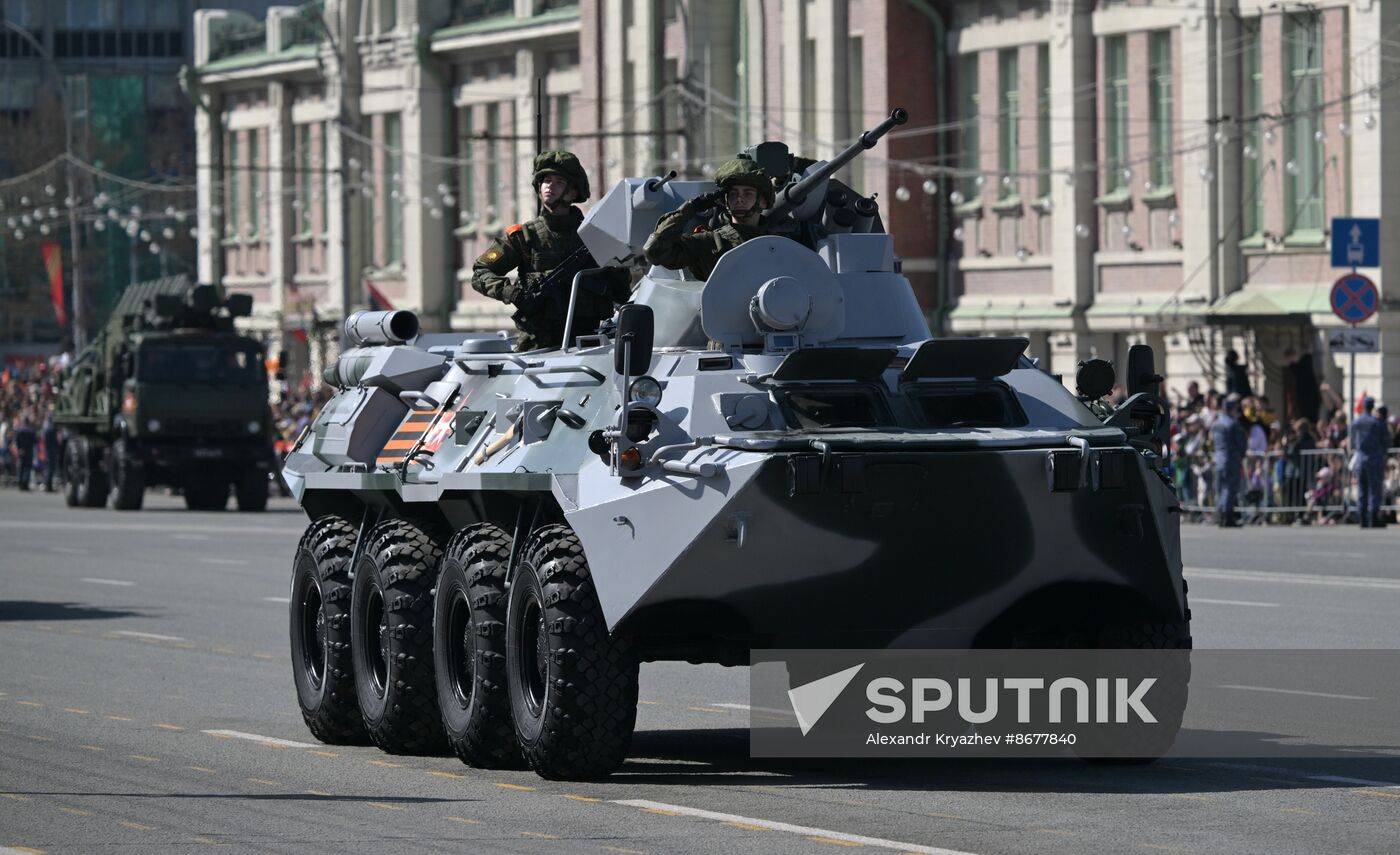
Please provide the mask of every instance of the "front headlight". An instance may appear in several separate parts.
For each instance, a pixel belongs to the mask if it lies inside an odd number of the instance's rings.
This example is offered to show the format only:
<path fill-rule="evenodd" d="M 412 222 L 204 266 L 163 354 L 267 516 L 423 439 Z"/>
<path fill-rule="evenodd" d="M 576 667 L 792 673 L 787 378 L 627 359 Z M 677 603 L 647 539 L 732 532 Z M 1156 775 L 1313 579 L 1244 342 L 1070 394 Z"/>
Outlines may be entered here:
<path fill-rule="evenodd" d="M 149 419 L 146 426 L 148 431 L 152 433 L 159 432 L 161 428 L 161 424 L 158 419 Z"/>
<path fill-rule="evenodd" d="M 633 381 L 630 388 L 630 401 L 641 403 L 655 408 L 660 403 L 662 396 L 662 388 L 659 382 L 650 376 L 642 375 Z"/>
<path fill-rule="evenodd" d="M 256 420 L 254 420 L 247 423 L 247 430 L 249 434 L 256 434 L 260 432 L 262 427 L 261 422 Z"/>

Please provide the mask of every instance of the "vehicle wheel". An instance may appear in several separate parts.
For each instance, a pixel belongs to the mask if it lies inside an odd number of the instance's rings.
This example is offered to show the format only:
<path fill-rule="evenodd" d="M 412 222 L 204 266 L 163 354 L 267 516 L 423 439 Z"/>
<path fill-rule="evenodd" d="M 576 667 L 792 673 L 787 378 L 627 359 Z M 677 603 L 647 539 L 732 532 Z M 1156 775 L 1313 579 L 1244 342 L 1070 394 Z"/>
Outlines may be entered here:
<path fill-rule="evenodd" d="M 392 520 L 375 527 L 355 569 L 352 599 L 352 657 L 357 695 L 365 726 L 376 745 L 392 754 L 427 754 L 440 752 L 446 744 L 437 702 L 433 662 L 432 593 L 443 548 L 420 527 L 406 520 Z"/>
<path fill-rule="evenodd" d="M 72 454 L 69 459 L 69 489 L 75 506 L 94 508 L 103 507 L 107 501 L 109 489 L 107 472 L 102 465 L 103 450 L 100 443 L 86 438 L 71 441 Z"/>
<path fill-rule="evenodd" d="M 63 448 L 64 486 L 64 492 L 65 502 L 68 507 L 78 507 L 84 504 L 84 495 L 82 487 L 86 480 L 83 462 L 84 441 L 78 438 L 72 438 L 66 442 Z"/>
<path fill-rule="evenodd" d="M 235 496 L 239 512 L 258 512 L 265 511 L 268 503 L 268 478 L 267 473 L 259 469 L 252 469 L 242 474 L 235 486 Z"/>
<path fill-rule="evenodd" d="M 110 457 L 110 466 L 112 486 L 110 492 L 111 506 L 117 510 L 140 510 L 143 503 L 145 488 L 145 476 L 143 462 L 131 452 L 128 442 L 124 439 L 119 439 L 112 446 Z"/>
<path fill-rule="evenodd" d="M 1076 745 L 1075 751 L 1092 763 L 1107 765 L 1140 765 L 1154 762 L 1170 750 L 1181 727 L 1189 696 L 1191 638 L 1189 623 L 1149 623 L 1130 626 L 1106 628 L 1100 635 L 1099 644 L 1100 649 L 1141 651 L 1144 658 L 1132 660 L 1131 671 L 1156 677 L 1158 681 L 1152 690 L 1156 697 L 1148 706 L 1158 724 L 1129 724 L 1116 731 L 1094 731 L 1093 735 Z"/>
<path fill-rule="evenodd" d="M 448 740 L 457 756 L 470 766 L 489 769 L 520 768 L 524 765 L 515 737 L 505 679 L 505 639 L 506 577 L 511 551 L 512 538 L 498 526 L 482 523 L 459 531 L 448 545 L 437 584 L 434 615 L 434 651 L 438 703 Z"/>
<path fill-rule="evenodd" d="M 623 763 L 635 725 L 638 690 L 638 661 L 629 639 L 608 631 L 579 539 L 567 526 L 550 525 L 533 533 L 513 573 L 508 599 L 506 625 L 507 682 L 516 737 L 528 762 L 542 777 L 554 779 L 593 779 L 608 775 Z"/>
<path fill-rule="evenodd" d="M 213 480 L 190 480 L 185 484 L 184 497 L 187 509 L 193 511 L 221 511 L 226 508 L 229 490 L 229 483 L 220 478 Z"/>
<path fill-rule="evenodd" d="M 311 522 L 299 543 L 294 559 L 290 605 L 290 638 L 294 680 L 302 715 L 311 733 L 320 741 L 333 744 L 364 744 L 368 742 L 356 696 L 350 650 L 350 612 L 351 586 L 349 571 L 357 535 L 354 525 L 339 516 L 326 516 Z"/>

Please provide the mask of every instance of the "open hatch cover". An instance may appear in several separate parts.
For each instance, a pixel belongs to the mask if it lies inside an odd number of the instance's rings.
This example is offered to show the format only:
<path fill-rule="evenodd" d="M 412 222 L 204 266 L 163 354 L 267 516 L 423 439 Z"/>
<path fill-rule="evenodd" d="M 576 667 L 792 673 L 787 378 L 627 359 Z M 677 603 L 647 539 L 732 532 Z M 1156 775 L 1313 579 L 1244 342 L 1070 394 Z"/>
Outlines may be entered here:
<path fill-rule="evenodd" d="M 874 347 L 828 347 L 824 348 L 806 348 L 793 351 L 784 360 L 773 374 L 772 379 L 779 382 L 828 381 L 852 381 L 869 382 L 877 379 L 889 366 L 897 352 L 894 348 Z"/>
<path fill-rule="evenodd" d="M 980 380 L 988 380 L 1003 376 L 1013 370 L 1029 343 L 1026 337 L 965 337 L 961 338 L 934 338 L 921 344 L 910 359 L 901 377 L 901 381 L 932 379 L 973 378 Z"/>

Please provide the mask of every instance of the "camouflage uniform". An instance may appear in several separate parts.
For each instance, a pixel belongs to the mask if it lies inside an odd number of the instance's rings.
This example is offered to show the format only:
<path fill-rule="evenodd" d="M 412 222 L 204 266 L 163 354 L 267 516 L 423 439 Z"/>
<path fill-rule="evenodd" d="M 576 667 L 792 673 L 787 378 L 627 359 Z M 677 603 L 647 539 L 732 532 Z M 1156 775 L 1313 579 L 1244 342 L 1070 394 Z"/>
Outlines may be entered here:
<path fill-rule="evenodd" d="M 686 227 L 697 212 L 696 200 L 689 200 L 678 209 L 662 216 L 653 232 L 644 245 L 644 254 L 651 263 L 672 269 L 688 268 L 698 279 L 708 279 L 720 256 L 748 240 L 768 233 L 764 222 L 751 226 L 730 222 L 712 230 L 702 225 L 687 233 Z M 766 172 L 756 162 L 743 158 L 737 158 L 722 165 L 716 172 L 716 183 L 722 191 L 737 185 L 755 187 L 770 208 L 774 202 L 774 189 Z"/>
<path fill-rule="evenodd" d="M 486 296 L 512 305 L 584 245 L 576 232 L 584 215 L 572 205 L 562 213 L 545 212 L 527 223 L 511 225 L 503 236 L 494 240 L 473 265 L 472 288 Z M 515 346 L 518 351 L 555 347 L 561 343 L 571 280 L 551 284 L 552 293 L 529 313 L 517 311 L 517 321 L 532 328 L 533 334 L 521 331 Z M 612 316 L 614 302 L 626 302 L 630 297 L 630 277 L 621 268 L 609 268 L 615 272 L 606 278 L 606 296 L 580 289 L 574 327 L 575 335 L 593 332 L 599 321 Z M 554 150 L 536 156 L 533 183 L 537 193 L 545 176 L 556 173 L 567 179 L 577 192 L 577 202 L 589 198 L 588 179 L 574 154 Z M 583 259 L 580 269 L 597 267 L 591 257 Z M 518 274 L 514 280 L 507 276 L 512 270 Z"/>

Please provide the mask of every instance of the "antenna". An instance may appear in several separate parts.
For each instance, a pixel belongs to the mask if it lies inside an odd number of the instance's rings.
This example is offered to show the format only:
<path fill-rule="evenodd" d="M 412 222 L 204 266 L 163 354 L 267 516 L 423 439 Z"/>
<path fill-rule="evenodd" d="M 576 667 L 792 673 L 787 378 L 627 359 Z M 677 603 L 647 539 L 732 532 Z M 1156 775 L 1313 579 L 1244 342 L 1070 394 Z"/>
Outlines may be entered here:
<path fill-rule="evenodd" d="M 542 77 L 537 77 L 535 83 L 535 114 L 536 154 L 541 153 L 545 150 L 543 117 L 544 101 L 544 82 Z"/>

